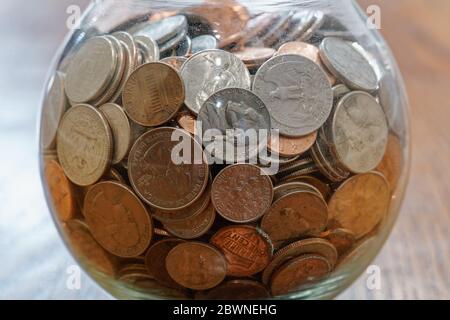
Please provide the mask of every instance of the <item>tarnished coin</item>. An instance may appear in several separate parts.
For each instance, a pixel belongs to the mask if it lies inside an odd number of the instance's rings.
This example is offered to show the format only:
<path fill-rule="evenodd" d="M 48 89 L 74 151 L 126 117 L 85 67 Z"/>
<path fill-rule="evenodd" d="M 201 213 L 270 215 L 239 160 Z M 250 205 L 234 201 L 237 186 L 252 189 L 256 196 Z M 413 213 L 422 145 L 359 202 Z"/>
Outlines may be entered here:
<path fill-rule="evenodd" d="M 268 146 L 269 150 L 278 154 L 285 157 L 292 157 L 303 154 L 311 148 L 314 144 L 317 138 L 317 130 L 305 136 L 297 137 L 287 137 L 279 135 L 271 135 Z"/>
<path fill-rule="evenodd" d="M 120 163 L 128 154 L 131 147 L 131 129 L 129 121 L 123 109 L 118 104 L 109 103 L 101 106 L 99 109 L 104 115 L 108 121 L 112 132 L 114 149 L 113 153 L 112 162 L 114 164 Z"/>
<path fill-rule="evenodd" d="M 181 128 L 182 128 L 191 134 L 194 135 L 196 134 L 196 124 L 197 118 L 192 114 L 188 112 L 180 112 L 177 116 L 177 122 Z"/>
<path fill-rule="evenodd" d="M 386 179 L 382 174 L 374 172 L 370 172 L 352 177 L 343 183 L 336 191 L 329 202 L 329 210 L 330 218 L 329 225 L 333 227 L 344 228 L 352 231 L 357 239 L 363 237 L 374 229 L 386 215 L 389 207 L 391 197 L 388 183 Z"/>
<path fill-rule="evenodd" d="M 260 168 L 256 166 L 248 164 L 237 164 L 225 168 L 217 175 L 213 183 L 211 196 L 213 204 L 220 215 L 231 222 L 240 223 L 247 223 L 255 221 L 262 217 L 269 209 L 271 205 L 273 197 L 273 186 L 270 178 L 262 173 Z"/>
<path fill-rule="evenodd" d="M 157 242 L 150 247 L 147 252 L 145 256 L 145 264 L 147 268 L 149 273 L 159 282 L 164 285 L 168 287 L 177 289 L 181 286 L 175 282 L 170 276 L 167 271 L 166 266 L 165 260 L 170 251 L 178 245 L 184 242 L 183 240 L 179 239 L 169 238 Z"/>
<path fill-rule="evenodd" d="M 103 247 L 111 253 L 120 257 L 135 257 L 143 254 L 148 247 L 152 238 L 153 232 L 153 226 L 152 221 L 145 207 L 134 193 L 129 188 L 122 184 L 117 182 L 101 182 L 90 188 L 85 198 L 84 213 L 88 225 L 94 237 L 99 243 Z"/>
<path fill-rule="evenodd" d="M 263 130 L 269 135 L 271 124 L 270 115 L 265 105 L 258 96 L 248 90 L 239 88 L 228 88 L 219 91 L 210 96 L 206 101 L 200 110 L 198 118 L 202 125 L 204 137 L 213 134 L 213 139 L 204 139 L 203 142 L 208 152 L 212 153 L 218 159 L 224 160 L 231 163 L 242 162 L 246 159 L 256 157 L 261 147 L 263 147 L 267 144 L 267 140 L 259 141 Z M 256 135 L 255 139 L 245 139 L 244 135 L 249 129 Z M 219 142 L 224 142 L 224 144 L 216 144 Z M 226 149 L 223 145 L 228 144 Z M 217 136 L 220 131 L 221 135 Z"/>
<path fill-rule="evenodd" d="M 327 126 L 330 130 L 331 137 L 330 141 L 334 142 L 333 149 L 341 165 L 347 170 L 353 173 L 363 173 L 375 169 L 382 159 L 386 150 L 388 134 L 388 127 L 386 118 L 382 108 L 372 96 L 364 92 L 358 91 L 354 91 L 344 96 L 335 107 L 334 113 L 332 118 L 330 118 L 331 125 L 327 124 Z"/>
<path fill-rule="evenodd" d="M 180 72 L 184 63 L 188 60 L 186 57 L 174 56 L 170 57 L 168 57 L 160 60 L 160 62 L 165 63 L 171 66 Z"/>
<path fill-rule="evenodd" d="M 256 281 L 250 280 L 230 280 L 214 288 L 204 292 L 200 292 L 195 295 L 195 300 L 258 300 L 267 299 L 271 297 L 265 286 L 260 283 Z"/>
<path fill-rule="evenodd" d="M 189 242 L 178 245 L 170 251 L 166 258 L 166 268 L 171 278 L 184 287 L 195 290 L 206 290 L 217 286 L 225 279 L 227 271 L 227 263 L 225 258 L 221 252 L 210 245 L 198 242 Z"/>
<path fill-rule="evenodd" d="M 195 202 L 202 194 L 207 184 L 209 176 L 209 169 L 207 164 L 203 157 L 203 151 L 198 143 L 185 131 L 167 127 L 150 130 L 138 139 L 130 152 L 128 164 L 129 177 L 133 187 L 141 198 L 153 207 L 165 210 L 178 210 L 187 207 Z M 172 138 L 173 135 L 183 139 L 191 148 L 191 157 L 180 164 L 175 164 L 172 158 L 172 149 L 179 144 L 179 140 L 173 141 Z"/>
<path fill-rule="evenodd" d="M 214 207 L 211 202 L 206 209 L 190 218 L 183 220 L 171 222 L 163 222 L 164 227 L 173 235 L 179 238 L 184 239 L 192 239 L 199 238 L 210 230 L 215 220 L 216 214 Z"/>
<path fill-rule="evenodd" d="M 151 127 L 161 125 L 172 119 L 182 106 L 184 99 L 184 85 L 177 71 L 167 64 L 154 62 L 143 65 L 133 72 L 127 81 L 124 89 L 122 99 L 125 110 L 132 120 L 141 125 Z"/>
<path fill-rule="evenodd" d="M 302 191 L 300 192 L 293 192 L 286 195 L 275 201 L 271 208 L 264 216 L 261 223 L 261 227 L 269 236 L 272 241 L 276 242 L 292 240 L 308 234 L 316 234 L 322 232 L 327 225 L 328 219 L 328 214 L 327 205 L 321 196 L 311 192 Z"/>
<path fill-rule="evenodd" d="M 185 104 L 191 111 L 197 114 L 204 103 L 211 95 L 222 89 L 233 87 L 246 89 L 250 89 L 251 80 L 249 72 L 243 62 L 233 54 L 222 50 L 205 50 L 194 55 L 187 61 L 184 64 L 181 71 L 181 75 L 184 81 L 186 88 L 186 95 Z"/>
<path fill-rule="evenodd" d="M 161 44 L 169 40 L 184 30 L 187 30 L 187 20 L 185 16 L 181 15 L 175 15 L 149 24 L 143 27 L 142 29 L 135 33 L 135 36 L 145 35 L 151 38 L 159 44 Z"/>
<path fill-rule="evenodd" d="M 158 61 L 160 57 L 160 50 L 158 45 L 155 40 L 148 36 L 142 35 L 138 35 L 134 37 L 134 40 L 143 54 L 144 61 L 142 62 L 148 63 Z"/>
<path fill-rule="evenodd" d="M 331 272 L 332 268 L 328 260 L 320 255 L 303 255 L 286 263 L 276 271 L 272 277 L 271 284 L 270 286 L 272 295 L 277 296 L 288 294 L 297 291 L 303 285 L 319 280 Z"/>
<path fill-rule="evenodd" d="M 243 61 L 246 65 L 256 65 L 260 66 L 261 65 L 268 60 L 273 57 L 273 56 L 276 52 L 275 50 L 271 48 L 259 47 L 246 47 L 248 48 L 244 48 L 239 51 L 234 53 L 237 57 Z"/>
<path fill-rule="evenodd" d="M 228 266 L 227 271 L 228 276 L 244 277 L 251 276 L 260 272 L 265 269 L 271 259 L 273 249 L 266 236 L 255 228 L 250 226 L 231 226 L 220 229 L 211 239 L 211 243 L 218 248 L 224 255 L 227 261 Z"/>
<path fill-rule="evenodd" d="M 73 219 L 76 213 L 76 209 L 73 192 L 73 188 L 70 182 L 65 175 L 63 170 L 56 160 L 51 160 L 45 164 L 45 176 L 48 189 L 48 194 L 49 196 L 57 216 L 61 222 L 67 221 Z"/>
<path fill-rule="evenodd" d="M 59 127 L 57 137 L 57 151 L 61 166 L 69 179 L 76 184 L 80 186 L 88 186 L 93 184 L 99 180 L 107 170 L 111 161 L 113 149 L 112 134 L 106 119 L 101 112 L 88 105 L 77 105 L 70 108 L 64 116 Z"/>
<path fill-rule="evenodd" d="M 360 90 L 372 92 L 377 90 L 379 86 L 379 82 L 376 74 L 373 68 L 368 61 L 351 43 L 338 38 L 330 37 L 323 40 L 320 46 L 320 55 L 324 63 L 327 67 L 335 76 L 341 80 L 350 88 L 356 90 Z"/>
<path fill-rule="evenodd" d="M 319 129 L 325 122 L 329 116 L 333 105 L 333 95 L 330 84 L 323 70 L 313 62 L 307 58 L 297 55 L 281 55 L 271 59 L 261 66 L 256 75 L 253 85 L 253 90 L 265 103 L 271 115 L 272 123 L 272 127 L 280 130 L 281 134 L 295 137 L 307 135 Z"/>
<path fill-rule="evenodd" d="M 337 228 L 338 229 L 328 230 L 320 234 L 320 238 L 326 239 L 332 243 L 336 248 L 339 256 L 340 257 L 351 249 L 354 245 L 356 241 L 354 233 L 347 229 Z"/>
<path fill-rule="evenodd" d="M 295 182 L 282 183 L 282 184 L 277 185 L 274 189 L 274 202 L 287 195 L 291 193 L 303 192 L 307 192 L 312 193 L 319 196 L 319 197 L 323 198 L 322 195 L 319 190 L 312 185 L 309 184 L 304 182 L 295 181 Z"/>
<path fill-rule="evenodd" d="M 315 177 L 311 176 L 298 176 L 300 177 L 296 177 L 291 180 L 284 180 L 287 181 L 298 181 L 307 183 L 313 186 L 320 191 L 320 192 L 325 200 L 326 200 L 330 197 L 331 189 L 329 185 Z"/>
<path fill-rule="evenodd" d="M 219 44 L 217 38 L 211 35 L 202 35 L 192 39 L 192 55 L 205 50 L 216 49 L 217 49 Z"/>
<path fill-rule="evenodd" d="M 42 113 L 41 138 L 41 144 L 44 150 L 54 148 L 58 128 L 61 120 L 69 105 L 64 89 L 64 76 L 61 72 L 56 72 L 50 81 L 49 86 L 47 90 Z"/>
<path fill-rule="evenodd" d="M 338 84 L 338 85 L 333 86 L 332 91 L 333 89 L 333 96 L 335 101 L 339 101 L 340 99 L 351 91 L 346 85 L 342 84 Z"/>
<path fill-rule="evenodd" d="M 68 68 L 65 81 L 65 89 L 69 100 L 75 103 L 87 103 L 93 101 L 104 93 L 114 76 L 117 64 L 117 53 L 111 41 L 106 37 L 95 37 L 86 41 L 80 49 L 73 57 Z"/>
<path fill-rule="evenodd" d="M 402 172 L 403 160 L 404 155 L 403 147 L 399 138 L 393 134 L 389 134 L 386 152 L 382 160 L 378 166 L 377 171 L 381 172 L 387 179 L 389 183 L 391 192 L 394 193 L 396 189 Z"/>
<path fill-rule="evenodd" d="M 288 245 L 277 252 L 270 263 L 264 271 L 262 275 L 262 280 L 264 284 L 268 285 L 272 276 L 273 272 L 281 266 L 287 261 L 305 254 L 314 254 L 319 255 L 327 259 L 333 269 L 335 265 L 338 257 L 336 248 L 329 241 L 318 238 L 311 238 L 309 239 L 301 240 Z"/>

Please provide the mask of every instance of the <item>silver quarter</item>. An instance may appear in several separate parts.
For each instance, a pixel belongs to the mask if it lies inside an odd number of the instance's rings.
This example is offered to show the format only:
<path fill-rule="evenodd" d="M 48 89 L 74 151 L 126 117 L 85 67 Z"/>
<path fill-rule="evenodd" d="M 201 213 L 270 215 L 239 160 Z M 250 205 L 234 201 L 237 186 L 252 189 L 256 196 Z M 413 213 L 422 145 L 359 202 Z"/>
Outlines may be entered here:
<path fill-rule="evenodd" d="M 192 53 L 195 54 L 202 51 L 212 49 L 217 49 L 219 44 L 218 39 L 211 35 L 202 35 L 192 39 Z"/>

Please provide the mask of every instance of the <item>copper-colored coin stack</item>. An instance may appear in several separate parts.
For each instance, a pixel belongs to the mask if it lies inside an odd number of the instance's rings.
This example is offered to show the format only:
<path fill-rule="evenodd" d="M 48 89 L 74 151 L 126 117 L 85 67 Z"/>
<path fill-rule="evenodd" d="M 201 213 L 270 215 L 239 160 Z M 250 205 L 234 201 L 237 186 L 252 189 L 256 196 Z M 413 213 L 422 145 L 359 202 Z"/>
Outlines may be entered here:
<path fill-rule="evenodd" d="M 262 299 L 290 294 L 330 276 L 340 262 L 351 254 L 354 247 L 372 237 L 387 215 L 392 191 L 384 175 L 396 185 L 401 164 L 401 144 L 391 132 L 386 156 L 387 128 L 383 110 L 376 100 L 378 85 L 366 82 L 373 76 L 370 63 L 341 39 L 318 39 L 314 36 L 326 17 L 318 12 L 292 12 L 252 16 L 246 8 L 232 1 L 214 1 L 207 5 L 188 9 L 185 13 L 159 12 L 137 25 L 118 27 L 120 31 L 87 39 L 79 48 L 63 59 L 65 68 L 60 68 L 48 93 L 44 115 L 57 115 L 44 131 L 45 162 L 48 193 L 70 245 L 83 264 L 126 283 L 137 290 L 170 297 L 209 299 Z M 243 124 L 264 127 L 279 129 L 282 135 L 272 135 L 267 142 L 271 156 L 268 162 L 279 162 L 279 172 L 264 175 L 266 163 L 209 164 L 205 147 L 193 137 L 198 134 L 196 120 L 201 118 L 211 123 Z M 316 104 L 299 116 L 282 102 L 305 104 L 309 91 L 323 88 L 308 103 Z M 182 163 L 173 162 L 173 153 L 179 142 L 174 136 L 187 141 L 192 151 Z M 208 107 L 220 107 L 228 103 L 230 109 L 224 118 L 214 118 Z M 303 70 L 312 83 L 303 88 L 296 70 Z M 355 80 L 355 70 L 368 73 Z M 264 92 L 270 92 L 271 99 L 264 98 Z"/>

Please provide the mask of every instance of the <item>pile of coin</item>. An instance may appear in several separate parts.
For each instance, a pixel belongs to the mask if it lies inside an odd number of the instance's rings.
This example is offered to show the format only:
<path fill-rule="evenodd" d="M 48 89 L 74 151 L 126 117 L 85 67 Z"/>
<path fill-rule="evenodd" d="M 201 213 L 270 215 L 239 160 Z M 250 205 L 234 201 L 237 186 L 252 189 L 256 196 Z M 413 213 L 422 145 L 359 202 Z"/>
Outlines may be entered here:
<path fill-rule="evenodd" d="M 252 15 L 247 8 L 232 1 L 211 1 L 206 4 L 179 12 L 160 12 L 118 27 L 110 33 L 91 37 L 64 58 L 48 89 L 44 110 L 42 138 L 48 194 L 70 246 L 84 265 L 142 291 L 163 296 L 204 299 L 263 299 L 291 294 L 328 277 L 362 244 L 373 236 L 387 215 L 392 191 L 399 171 L 401 152 L 395 136 L 390 134 L 384 111 L 378 102 L 379 78 L 368 53 L 349 37 L 327 37 L 333 30 L 320 28 L 334 18 L 320 12 L 303 10 Z M 231 129 L 277 132 L 265 140 L 269 154 L 261 155 L 261 143 L 249 145 L 239 162 L 216 145 L 237 138 L 226 133 Z M 183 155 L 184 162 L 175 163 L 173 155 L 182 139 L 193 151 Z M 205 141 L 196 138 L 215 128 L 214 139 Z M 266 169 L 275 162 L 280 168 L 276 173 Z M 207 162 L 209 155 L 222 162 Z"/>

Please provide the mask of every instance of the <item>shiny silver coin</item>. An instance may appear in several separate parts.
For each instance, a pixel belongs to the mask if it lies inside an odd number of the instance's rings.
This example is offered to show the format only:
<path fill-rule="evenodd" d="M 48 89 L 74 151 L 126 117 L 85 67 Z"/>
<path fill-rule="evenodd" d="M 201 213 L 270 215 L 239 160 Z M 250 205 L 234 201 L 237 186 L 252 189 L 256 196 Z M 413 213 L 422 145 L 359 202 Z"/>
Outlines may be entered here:
<path fill-rule="evenodd" d="M 233 87 L 246 89 L 250 89 L 251 82 L 250 78 L 250 74 L 244 63 L 237 57 L 233 54 L 222 50 L 206 50 L 193 55 L 190 59 L 184 63 L 181 71 L 181 75 L 185 83 L 186 93 L 185 104 L 191 111 L 197 114 L 204 103 L 212 94 L 222 89 Z"/>
<path fill-rule="evenodd" d="M 139 53 L 137 45 L 134 40 L 132 36 L 128 33 L 126 32 L 120 31 L 112 34 L 115 38 L 123 42 L 127 47 L 130 53 L 132 61 L 132 70 L 136 69 L 138 59 L 138 55 Z"/>
<path fill-rule="evenodd" d="M 203 36 L 199 36 L 192 39 L 192 53 L 195 54 L 202 51 L 212 49 L 217 49 L 219 44 L 217 38 L 211 35 L 201 35 Z"/>
<path fill-rule="evenodd" d="M 158 44 L 151 37 L 143 35 L 139 35 L 134 37 L 134 39 L 138 46 L 142 54 L 143 60 L 141 63 L 146 63 L 158 61 L 160 58 L 160 52 Z"/>
<path fill-rule="evenodd" d="M 166 42 L 160 45 L 160 51 L 162 54 L 167 52 L 173 50 L 178 47 L 183 40 L 185 40 L 185 39 L 187 35 L 187 30 L 182 30 L 181 32 L 174 37 L 170 39 Z"/>
<path fill-rule="evenodd" d="M 187 31 L 188 26 L 186 17 L 181 15 L 173 16 L 156 22 L 144 25 L 142 27 L 139 31 L 133 35 L 143 35 L 148 36 L 155 40 L 158 44 L 162 44 L 184 31 Z"/>
<path fill-rule="evenodd" d="M 320 55 L 324 63 L 328 69 L 351 89 L 372 92 L 376 91 L 380 85 L 376 74 L 373 68 L 365 57 L 349 42 L 336 38 L 325 38 L 320 45 Z"/>
<path fill-rule="evenodd" d="M 333 93 L 327 77 L 323 70 L 319 66 L 309 59 L 305 57 L 297 55 L 281 55 L 273 58 L 263 64 L 256 74 L 253 86 L 253 90 L 265 103 L 272 117 L 272 128 L 279 129 L 281 134 L 288 136 L 295 137 L 303 136 L 312 133 L 321 127 L 329 117 L 333 104 Z"/>

